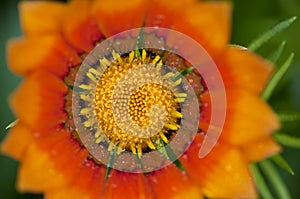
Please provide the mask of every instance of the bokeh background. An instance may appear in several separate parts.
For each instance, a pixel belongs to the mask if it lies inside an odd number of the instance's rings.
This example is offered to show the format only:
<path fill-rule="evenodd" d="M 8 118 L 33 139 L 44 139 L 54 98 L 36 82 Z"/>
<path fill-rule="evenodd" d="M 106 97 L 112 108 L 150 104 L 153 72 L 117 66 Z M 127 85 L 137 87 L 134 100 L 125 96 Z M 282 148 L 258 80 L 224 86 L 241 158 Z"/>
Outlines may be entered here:
<path fill-rule="evenodd" d="M 233 26 L 232 39 L 231 43 L 247 46 L 253 39 L 272 26 L 285 19 L 294 16 L 298 16 L 298 20 L 287 30 L 273 38 L 268 44 L 258 51 L 261 55 L 266 56 L 270 55 L 279 45 L 284 39 L 287 43 L 285 52 L 279 62 L 280 63 L 284 62 L 290 52 L 295 52 L 296 56 L 290 69 L 276 90 L 270 102 L 277 112 L 300 112 L 300 0 L 233 0 L 234 7 L 233 18 Z M 11 73 L 7 67 L 5 55 L 5 44 L 9 38 L 16 37 L 21 35 L 17 6 L 18 0 L 2 0 L 0 3 L 0 95 L 0 142 L 7 132 L 4 128 L 15 119 L 8 105 L 8 96 L 20 82 L 20 78 Z M 43 198 L 39 195 L 22 194 L 15 191 L 15 186 L 16 175 L 18 164 L 17 162 L 5 156 L 0 155 L 0 199 L 14 199 Z M 279 168 L 280 173 L 286 183 L 293 198 L 300 198 L 300 149 L 296 149 L 284 148 L 283 155 L 295 171 L 294 177 Z M 283 123 L 282 132 L 300 137 L 300 121 Z"/>

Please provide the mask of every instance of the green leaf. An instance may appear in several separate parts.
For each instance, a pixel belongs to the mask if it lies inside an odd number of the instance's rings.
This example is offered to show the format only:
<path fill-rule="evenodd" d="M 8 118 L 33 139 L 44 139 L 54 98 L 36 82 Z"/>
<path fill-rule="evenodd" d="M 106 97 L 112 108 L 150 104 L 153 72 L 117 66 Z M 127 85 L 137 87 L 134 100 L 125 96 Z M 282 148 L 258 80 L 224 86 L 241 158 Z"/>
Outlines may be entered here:
<path fill-rule="evenodd" d="M 265 160 L 259 163 L 259 164 L 263 172 L 271 183 L 275 189 L 275 193 L 276 192 L 279 199 L 291 199 L 290 193 L 289 192 L 286 186 L 276 170 L 276 169 L 272 163 L 268 160 Z"/>
<path fill-rule="evenodd" d="M 279 113 L 277 114 L 279 118 L 281 121 L 282 122 L 290 122 L 299 121 L 300 119 L 300 113 L 293 113 L 289 114 L 285 113 Z"/>
<path fill-rule="evenodd" d="M 144 41 L 144 29 L 143 26 L 140 30 L 137 42 L 137 49 L 142 49 Z"/>
<path fill-rule="evenodd" d="M 116 149 L 112 149 L 114 150 L 110 151 L 110 153 L 108 162 L 105 175 L 105 179 L 107 180 L 111 171 L 112 167 L 113 163 L 114 165 L 116 153 Z"/>
<path fill-rule="evenodd" d="M 195 69 L 192 65 L 192 67 L 186 68 L 182 70 L 181 71 L 176 73 L 174 77 L 171 79 L 174 81 L 178 80 L 178 78 L 181 78 L 179 77 L 184 76 L 193 71 Z"/>
<path fill-rule="evenodd" d="M 181 71 L 180 72 L 181 75 L 184 76 L 193 71 L 195 69 L 193 66 L 185 69 L 184 69 Z"/>
<path fill-rule="evenodd" d="M 258 168 L 256 164 L 251 164 L 250 167 L 252 174 L 253 174 L 256 185 L 257 188 L 262 197 L 262 198 L 267 199 L 273 199 L 273 197 L 270 192 L 265 182 L 263 177 Z"/>
<path fill-rule="evenodd" d="M 273 136 L 277 141 L 278 142 L 283 145 L 289 147 L 296 148 L 300 148 L 300 138 L 284 134 L 280 133 L 277 133 L 273 134 Z"/>
<path fill-rule="evenodd" d="M 286 43 L 287 42 L 283 41 L 273 54 L 270 56 L 269 56 L 268 60 L 275 64 L 278 60 L 282 54 L 283 50 L 284 50 Z"/>
<path fill-rule="evenodd" d="M 142 172 L 142 173 L 146 173 L 144 172 L 145 170 L 143 166 L 143 164 L 141 160 L 141 159 L 137 153 L 135 157 L 135 158 L 138 165 Z"/>
<path fill-rule="evenodd" d="M 262 94 L 262 98 L 267 101 L 272 95 L 274 90 L 284 75 L 287 71 L 291 64 L 294 57 L 294 53 L 291 53 L 291 54 L 288 58 L 284 63 L 274 75 L 266 87 Z"/>
<path fill-rule="evenodd" d="M 7 130 L 15 126 L 19 121 L 19 119 L 16 119 L 16 120 L 12 122 L 7 126 L 6 125 L 5 130 Z"/>
<path fill-rule="evenodd" d="M 294 175 L 294 172 L 288 163 L 281 155 L 277 154 L 271 157 L 272 162 L 273 161 L 279 166 L 285 170 L 292 175 Z"/>
<path fill-rule="evenodd" d="M 74 86 L 72 85 L 67 84 L 67 87 L 72 90 L 74 89 Z"/>
<path fill-rule="evenodd" d="M 173 162 L 176 166 L 176 167 L 182 171 L 186 171 L 185 170 L 183 166 L 180 161 L 179 161 L 177 157 L 173 151 L 169 146 L 170 145 L 166 145 L 165 148 L 168 156 L 171 161 L 173 161 Z"/>
<path fill-rule="evenodd" d="M 282 31 L 288 28 L 297 18 L 296 16 L 295 16 L 283 21 L 276 25 L 272 28 L 257 38 L 252 42 L 251 43 L 248 47 L 248 48 L 250 51 L 254 51 L 261 47 L 261 46 L 267 42 L 276 35 Z"/>
<path fill-rule="evenodd" d="M 156 148 L 158 148 L 156 149 L 166 157 L 173 162 L 178 169 L 182 171 L 186 171 L 185 170 L 183 166 L 171 148 L 167 145 L 161 140 L 158 142 L 154 143 Z"/>

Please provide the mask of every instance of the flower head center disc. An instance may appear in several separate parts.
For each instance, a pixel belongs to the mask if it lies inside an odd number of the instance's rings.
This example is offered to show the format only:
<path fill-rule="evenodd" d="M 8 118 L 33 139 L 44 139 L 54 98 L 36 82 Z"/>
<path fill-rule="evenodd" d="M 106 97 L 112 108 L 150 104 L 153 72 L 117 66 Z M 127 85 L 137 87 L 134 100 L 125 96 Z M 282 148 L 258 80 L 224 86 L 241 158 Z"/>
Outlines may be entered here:
<path fill-rule="evenodd" d="M 106 136 L 110 143 L 108 150 L 110 151 L 116 148 L 119 153 L 124 150 L 131 151 L 141 157 L 143 151 L 146 152 L 157 149 L 157 145 L 161 141 L 168 143 L 172 136 L 180 127 L 180 120 L 181 116 L 180 109 L 179 100 L 168 87 L 173 83 L 173 87 L 178 86 L 169 78 L 175 73 L 165 71 L 158 55 L 153 59 L 147 55 L 146 51 L 142 50 L 140 55 L 133 58 L 134 52 L 132 51 L 127 55 L 120 57 L 113 53 L 115 57 L 114 61 L 100 60 L 100 65 L 106 69 L 98 81 L 94 100 L 96 113 L 99 125 L 103 132 L 95 135 L 100 138 Z M 97 138 L 96 143 L 102 140 Z M 181 90 L 177 87 L 177 91 Z"/>

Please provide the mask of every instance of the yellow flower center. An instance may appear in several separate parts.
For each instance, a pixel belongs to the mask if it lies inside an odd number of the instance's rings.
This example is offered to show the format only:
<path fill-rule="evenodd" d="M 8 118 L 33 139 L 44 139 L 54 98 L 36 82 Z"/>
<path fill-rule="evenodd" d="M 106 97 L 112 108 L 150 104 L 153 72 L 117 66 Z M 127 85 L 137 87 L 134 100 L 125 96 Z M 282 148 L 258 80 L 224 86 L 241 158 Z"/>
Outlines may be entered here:
<path fill-rule="evenodd" d="M 162 66 L 162 62 L 160 56 L 150 57 L 144 49 L 139 56 L 133 51 L 126 55 L 121 57 L 113 52 L 114 60 L 110 62 L 106 59 L 100 59 L 100 65 L 103 70 L 103 72 L 97 81 L 95 75 L 100 75 L 100 72 L 92 69 L 87 72 L 87 76 L 92 80 L 97 82 L 93 102 L 94 103 L 93 110 L 97 118 L 99 128 L 95 133 L 96 141 L 97 145 L 103 141 L 109 143 L 108 151 L 115 149 L 119 153 L 125 150 L 130 151 L 141 157 L 142 153 L 158 149 L 162 143 L 168 143 L 180 127 L 180 122 L 182 115 L 180 112 L 180 102 L 184 101 L 186 94 L 180 92 L 181 78 L 176 78 L 176 73 L 167 70 Z M 92 126 L 95 118 L 87 117 L 88 119 L 85 123 L 86 128 Z M 81 85 L 81 88 L 87 88 L 92 87 L 89 85 Z M 90 100 L 83 94 L 82 99 Z M 81 112 L 84 114 L 87 112 L 84 108 Z"/>

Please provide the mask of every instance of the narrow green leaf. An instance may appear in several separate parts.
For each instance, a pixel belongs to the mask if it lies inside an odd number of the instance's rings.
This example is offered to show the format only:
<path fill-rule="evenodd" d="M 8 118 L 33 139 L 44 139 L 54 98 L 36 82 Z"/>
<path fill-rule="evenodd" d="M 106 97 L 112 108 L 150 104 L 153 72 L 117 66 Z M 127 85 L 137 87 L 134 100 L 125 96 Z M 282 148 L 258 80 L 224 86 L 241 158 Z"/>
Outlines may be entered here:
<path fill-rule="evenodd" d="M 259 164 L 263 172 L 271 183 L 275 189 L 275 193 L 276 192 L 279 199 L 291 199 L 290 193 L 289 192 L 287 188 L 277 171 L 273 164 L 268 160 L 265 160 L 259 163 Z"/>
<path fill-rule="evenodd" d="M 67 85 L 68 88 L 75 92 L 82 93 L 86 92 L 88 91 L 79 87 L 77 87 L 73 85 Z"/>
<path fill-rule="evenodd" d="M 110 150 L 110 154 L 107 166 L 105 175 L 105 179 L 107 180 L 111 171 L 112 167 L 112 164 L 113 166 L 115 159 L 116 151 L 115 149 L 111 151 Z"/>
<path fill-rule="evenodd" d="M 72 85 L 67 84 L 67 87 L 72 90 L 74 89 L 74 86 Z"/>
<path fill-rule="evenodd" d="M 254 51 L 261 47 L 261 46 L 267 42 L 273 37 L 282 31 L 288 28 L 297 18 L 296 16 L 295 16 L 283 21 L 276 25 L 272 28 L 257 38 L 252 42 L 251 43 L 248 47 L 249 50 Z"/>
<path fill-rule="evenodd" d="M 19 121 L 19 119 L 16 119 L 16 120 L 12 122 L 7 126 L 6 125 L 5 130 L 7 130 L 15 126 Z"/>
<path fill-rule="evenodd" d="M 191 67 L 187 68 L 184 69 L 179 72 L 175 73 L 177 74 L 171 79 L 174 81 L 178 80 L 179 77 L 184 76 L 191 72 L 195 69 L 192 65 Z"/>
<path fill-rule="evenodd" d="M 273 136 L 277 141 L 278 142 L 283 145 L 289 147 L 296 148 L 300 148 L 300 138 L 284 134 L 280 133 L 277 133 L 273 134 Z"/>
<path fill-rule="evenodd" d="M 185 171 L 184 167 L 183 166 L 180 161 L 179 161 L 177 157 L 171 148 L 167 145 L 166 144 L 165 148 L 168 156 L 171 161 L 173 161 L 173 162 L 179 170 L 184 171 Z"/>
<path fill-rule="evenodd" d="M 181 71 L 180 72 L 181 75 L 184 76 L 191 72 L 195 69 L 192 65 L 191 67 L 185 69 Z"/>
<path fill-rule="evenodd" d="M 171 148 L 161 140 L 159 141 L 155 143 L 154 143 L 156 148 L 158 148 L 156 149 L 166 157 L 173 162 L 178 169 L 182 171 L 186 171 L 185 170 L 183 166 Z"/>
<path fill-rule="evenodd" d="M 273 199 L 273 197 L 270 192 L 265 182 L 263 177 L 258 168 L 256 164 L 251 164 L 250 167 L 252 174 L 253 174 L 256 185 L 257 188 L 262 197 L 262 198 L 267 199 Z"/>
<path fill-rule="evenodd" d="M 288 163 L 281 155 L 277 154 L 271 157 L 272 162 L 273 161 L 279 166 L 285 170 L 292 175 L 294 175 L 294 172 Z"/>
<path fill-rule="evenodd" d="M 279 118 L 281 121 L 282 122 L 290 122 L 299 121 L 300 119 L 300 113 L 293 113 L 289 114 L 285 113 L 281 113 L 277 114 Z"/>
<path fill-rule="evenodd" d="M 273 54 L 270 56 L 269 56 L 268 60 L 275 64 L 278 60 L 282 54 L 283 50 L 284 50 L 286 43 L 287 42 L 283 41 Z"/>
<path fill-rule="evenodd" d="M 144 30 L 143 26 L 140 30 L 137 42 L 137 49 L 141 49 L 143 47 L 144 39 Z"/>
<path fill-rule="evenodd" d="M 272 95 L 274 90 L 284 75 L 287 71 L 291 64 L 294 57 L 294 53 L 291 53 L 291 54 L 288 58 L 284 63 L 274 75 L 263 92 L 261 97 L 267 101 Z"/>
<path fill-rule="evenodd" d="M 141 160 L 141 159 L 137 153 L 135 157 L 135 158 L 138 165 L 142 172 L 142 173 L 146 173 L 144 172 L 145 170 L 143 166 L 143 164 Z"/>

